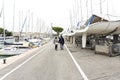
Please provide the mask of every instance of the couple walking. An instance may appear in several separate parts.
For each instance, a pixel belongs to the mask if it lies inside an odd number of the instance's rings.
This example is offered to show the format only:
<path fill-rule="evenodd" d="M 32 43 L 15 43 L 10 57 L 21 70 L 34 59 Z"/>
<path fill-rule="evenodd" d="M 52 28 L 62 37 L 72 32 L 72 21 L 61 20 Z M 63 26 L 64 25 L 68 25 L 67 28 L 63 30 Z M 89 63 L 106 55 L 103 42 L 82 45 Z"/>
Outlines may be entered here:
<path fill-rule="evenodd" d="M 63 50 L 64 42 L 64 37 L 63 39 L 62 34 L 59 38 L 59 39 L 56 37 L 55 36 L 54 42 L 55 46 L 55 50 L 57 50 L 58 46 L 59 43 L 60 45 L 60 49 Z"/>

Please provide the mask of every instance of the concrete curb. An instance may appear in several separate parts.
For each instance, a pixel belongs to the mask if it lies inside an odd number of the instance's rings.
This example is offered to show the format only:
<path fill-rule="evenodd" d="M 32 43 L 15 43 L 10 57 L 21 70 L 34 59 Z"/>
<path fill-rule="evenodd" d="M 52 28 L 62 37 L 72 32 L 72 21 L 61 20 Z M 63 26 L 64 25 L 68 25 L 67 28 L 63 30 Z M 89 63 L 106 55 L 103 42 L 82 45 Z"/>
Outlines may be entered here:
<path fill-rule="evenodd" d="M 6 59 L 6 63 L 4 65 L 3 60 L 3 59 L 0 59 L 0 70 L 14 62 L 28 55 L 37 50 L 38 50 L 38 48 L 34 48 L 34 49 L 29 50 L 19 55 L 14 56 L 6 58 L 3 58 Z"/>

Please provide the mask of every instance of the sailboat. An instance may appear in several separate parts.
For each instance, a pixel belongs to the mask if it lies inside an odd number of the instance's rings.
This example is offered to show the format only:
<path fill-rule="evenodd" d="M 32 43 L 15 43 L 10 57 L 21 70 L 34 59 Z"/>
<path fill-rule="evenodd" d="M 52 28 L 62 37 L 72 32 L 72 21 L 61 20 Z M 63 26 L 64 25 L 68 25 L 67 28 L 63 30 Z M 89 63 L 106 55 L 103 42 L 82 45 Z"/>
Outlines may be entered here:
<path fill-rule="evenodd" d="M 4 28 L 3 34 L 4 38 L 3 36 L 3 47 L 4 48 L 0 49 L 0 55 L 16 55 L 16 51 L 17 51 L 16 47 L 12 45 L 8 45 L 6 46 L 4 45 L 6 40 L 5 31 L 5 27 L 4 14 L 4 0 L 3 1 L 3 5 L 2 3 L 3 7 L 2 5 L 2 10 L 1 14 L 3 14 L 3 30 Z"/>

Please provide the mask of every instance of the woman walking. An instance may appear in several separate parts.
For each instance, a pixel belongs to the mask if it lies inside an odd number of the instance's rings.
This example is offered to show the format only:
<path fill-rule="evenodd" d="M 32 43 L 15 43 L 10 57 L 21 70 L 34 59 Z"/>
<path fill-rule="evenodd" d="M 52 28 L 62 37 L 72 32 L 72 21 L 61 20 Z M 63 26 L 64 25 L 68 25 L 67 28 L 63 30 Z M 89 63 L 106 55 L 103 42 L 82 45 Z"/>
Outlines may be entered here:
<path fill-rule="evenodd" d="M 56 36 L 54 40 L 55 50 L 59 49 L 58 48 L 58 42 L 59 42 L 57 37 Z"/>

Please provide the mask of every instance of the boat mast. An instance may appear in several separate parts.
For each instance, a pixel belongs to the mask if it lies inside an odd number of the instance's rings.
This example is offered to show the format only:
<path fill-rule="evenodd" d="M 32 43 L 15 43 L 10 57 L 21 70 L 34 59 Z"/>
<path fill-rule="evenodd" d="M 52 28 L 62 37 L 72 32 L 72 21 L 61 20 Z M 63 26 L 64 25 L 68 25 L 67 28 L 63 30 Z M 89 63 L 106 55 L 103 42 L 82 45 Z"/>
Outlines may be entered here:
<path fill-rule="evenodd" d="M 72 20 L 72 16 L 71 11 L 69 11 L 70 21 L 70 26 L 72 30 L 73 25 Z M 52 25 L 52 24 L 51 23 L 51 25 Z"/>
<path fill-rule="evenodd" d="M 50 27 L 51 33 L 51 37 L 52 39 L 53 32 L 52 31 L 53 23 L 51 23 L 51 29 Z"/>
<path fill-rule="evenodd" d="M 34 32 L 33 27 L 33 11 L 31 14 L 31 19 L 32 17 L 31 22 L 31 27 L 32 31 L 31 29 L 32 33 L 32 38 L 34 33 L 33 30 Z"/>
<path fill-rule="evenodd" d="M 13 33 L 14 31 L 14 27 L 15 15 L 15 0 L 14 0 L 13 5 Z"/>
<path fill-rule="evenodd" d="M 0 18 L 1 18 L 3 10 L 3 6 L 0 13 Z"/>
<path fill-rule="evenodd" d="M 102 14 L 102 0 L 100 0 L 100 14 Z"/>
<path fill-rule="evenodd" d="M 88 18 L 88 0 L 86 0 L 86 6 L 87 16 L 87 20 Z"/>
<path fill-rule="evenodd" d="M 21 20 L 20 17 L 21 19 L 20 15 L 21 17 L 20 12 L 19 10 L 19 42 L 20 40 L 20 30 L 21 24 Z"/>
<path fill-rule="evenodd" d="M 83 19 L 82 12 L 82 1 L 80 0 L 80 4 L 81 12 L 81 23 L 83 23 Z"/>
<path fill-rule="evenodd" d="M 2 3 L 3 9 L 3 31 L 4 29 L 3 34 L 4 40 L 5 42 L 5 21 L 4 17 L 5 19 L 4 12 L 4 0 L 3 1 L 3 5 Z"/>
<path fill-rule="evenodd" d="M 93 14 L 92 4 L 92 0 L 91 1 L 91 13 Z"/>
<path fill-rule="evenodd" d="M 41 18 L 39 21 L 39 38 L 41 35 Z"/>

